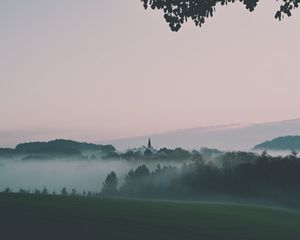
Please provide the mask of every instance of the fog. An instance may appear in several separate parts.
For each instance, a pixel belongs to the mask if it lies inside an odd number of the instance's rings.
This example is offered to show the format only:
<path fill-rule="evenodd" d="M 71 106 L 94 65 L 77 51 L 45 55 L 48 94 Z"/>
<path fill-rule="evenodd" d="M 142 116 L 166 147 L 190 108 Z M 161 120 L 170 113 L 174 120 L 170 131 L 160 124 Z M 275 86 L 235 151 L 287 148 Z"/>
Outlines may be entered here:
<path fill-rule="evenodd" d="M 0 191 L 7 187 L 11 188 L 14 191 L 19 191 L 20 188 L 31 191 L 37 189 L 42 190 L 45 186 L 50 192 L 54 191 L 59 192 L 64 186 L 69 191 L 74 188 L 78 191 L 95 191 L 99 192 L 102 188 L 102 184 L 109 172 L 115 171 L 119 179 L 119 183 L 121 184 L 129 170 L 144 164 L 151 170 L 157 166 L 158 162 L 153 162 L 149 163 L 140 161 L 130 162 L 123 160 L 104 160 L 100 159 L 96 160 L 68 160 L 64 159 L 52 160 L 19 160 L 5 159 L 0 161 Z M 159 162 L 161 166 L 178 166 L 182 164 L 174 162 Z"/>
<path fill-rule="evenodd" d="M 267 150 L 267 154 L 273 157 L 284 157 L 290 155 L 292 151 L 286 150 Z M 259 154 L 262 154 L 264 150 L 251 150 L 251 152 Z"/>

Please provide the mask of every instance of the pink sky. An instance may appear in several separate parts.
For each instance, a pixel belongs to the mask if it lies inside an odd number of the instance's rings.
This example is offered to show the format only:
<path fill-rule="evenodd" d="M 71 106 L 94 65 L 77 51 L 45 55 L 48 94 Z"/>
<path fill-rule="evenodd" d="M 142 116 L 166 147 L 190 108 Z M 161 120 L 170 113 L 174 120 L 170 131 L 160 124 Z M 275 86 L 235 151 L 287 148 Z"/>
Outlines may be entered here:
<path fill-rule="evenodd" d="M 0 146 L 10 146 L 25 140 L 46 140 L 56 138 L 74 138 L 79 140 L 96 141 L 208 125 L 236 123 L 266 122 L 300 117 L 299 97 L 300 83 L 299 75 L 300 57 L 300 10 L 296 10 L 293 17 L 280 22 L 273 18 L 278 5 L 274 0 L 262 1 L 254 13 L 249 13 L 238 3 L 225 8 L 218 8 L 215 17 L 211 19 L 200 29 L 191 24 L 185 24 L 178 34 L 171 32 L 162 17 L 162 12 L 145 11 L 138 0 L 90 0 L 44 0 L 5 0 L 0 2 L 0 95 Z"/>

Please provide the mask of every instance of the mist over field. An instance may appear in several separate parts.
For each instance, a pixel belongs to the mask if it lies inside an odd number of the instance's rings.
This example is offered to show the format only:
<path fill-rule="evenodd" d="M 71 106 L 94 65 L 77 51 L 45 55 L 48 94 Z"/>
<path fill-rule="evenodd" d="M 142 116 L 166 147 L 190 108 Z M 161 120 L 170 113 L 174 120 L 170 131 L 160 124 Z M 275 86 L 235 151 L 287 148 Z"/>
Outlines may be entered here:
<path fill-rule="evenodd" d="M 101 192 L 102 184 L 109 172 L 115 171 L 119 179 L 119 185 L 123 182 L 125 175 L 132 169 L 134 169 L 143 164 L 145 164 L 150 170 L 155 168 L 157 166 L 158 162 L 129 161 L 123 160 L 105 160 L 101 159 L 89 160 L 71 160 L 67 159 L 45 160 L 40 160 L 0 159 L 0 191 L 7 187 L 11 188 L 14 191 L 19 191 L 20 188 L 32 191 L 36 189 L 42 190 L 45 186 L 50 192 L 54 191 L 59 192 L 65 186 L 69 192 L 73 187 L 77 191 L 90 191 Z M 160 166 L 179 166 L 183 164 L 169 161 L 167 162 L 159 162 Z"/>

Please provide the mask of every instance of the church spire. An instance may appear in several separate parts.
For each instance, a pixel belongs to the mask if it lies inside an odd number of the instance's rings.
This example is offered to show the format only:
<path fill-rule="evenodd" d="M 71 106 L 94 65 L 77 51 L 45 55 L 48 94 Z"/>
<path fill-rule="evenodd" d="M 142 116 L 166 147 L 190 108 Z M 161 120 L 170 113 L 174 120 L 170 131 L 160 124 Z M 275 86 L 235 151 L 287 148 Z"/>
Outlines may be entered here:
<path fill-rule="evenodd" d="M 149 137 L 148 144 L 148 148 L 151 149 L 152 147 L 151 143 L 151 139 Z"/>

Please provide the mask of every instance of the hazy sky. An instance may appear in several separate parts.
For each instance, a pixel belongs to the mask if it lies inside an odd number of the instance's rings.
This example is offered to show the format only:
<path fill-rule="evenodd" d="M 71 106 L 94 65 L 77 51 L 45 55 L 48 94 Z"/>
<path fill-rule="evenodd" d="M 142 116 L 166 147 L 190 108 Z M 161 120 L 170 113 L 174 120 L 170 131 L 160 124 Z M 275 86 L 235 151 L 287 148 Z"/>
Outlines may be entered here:
<path fill-rule="evenodd" d="M 295 11 L 293 17 L 280 22 L 273 18 L 278 5 L 275 0 L 263 0 L 254 13 L 248 13 L 240 3 L 218 8 L 214 18 L 210 19 L 202 28 L 197 28 L 192 24 L 185 24 L 179 33 L 174 33 L 170 31 L 160 12 L 144 10 L 139 0 L 0 0 L 0 146 L 10 146 L 25 140 L 46 140 L 54 138 L 69 138 L 92 141 L 139 135 L 176 129 L 219 124 L 261 122 L 295 118 L 300 117 L 300 80 L 299 76 L 300 56 L 300 9 Z"/>

